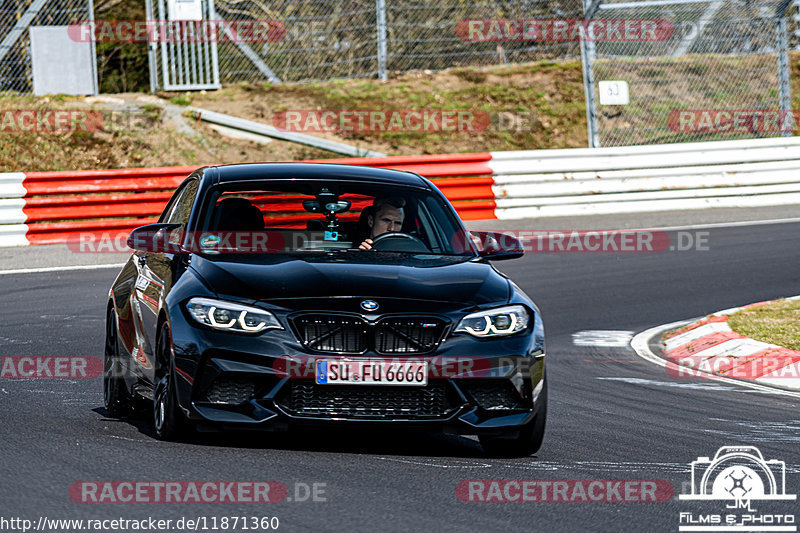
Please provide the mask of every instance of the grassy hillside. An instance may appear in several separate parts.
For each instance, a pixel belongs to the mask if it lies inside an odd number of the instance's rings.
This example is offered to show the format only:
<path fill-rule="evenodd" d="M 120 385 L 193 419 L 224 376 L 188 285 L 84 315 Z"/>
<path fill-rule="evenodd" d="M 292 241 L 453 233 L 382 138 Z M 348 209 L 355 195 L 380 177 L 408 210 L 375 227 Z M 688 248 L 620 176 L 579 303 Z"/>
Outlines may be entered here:
<path fill-rule="evenodd" d="M 235 84 L 213 92 L 102 95 L 98 98 L 53 96 L 41 98 L 26 96 L 0 95 L 0 110 L 40 110 L 81 109 L 101 110 L 106 120 L 98 131 L 48 132 L 0 131 L 0 171 L 81 169 L 204 164 L 336 157 L 340 155 L 279 140 L 263 144 L 224 136 L 204 124 L 180 117 L 184 106 L 191 105 L 271 124 L 276 113 L 289 110 L 459 110 L 488 113 L 496 121 L 480 132 L 359 132 L 320 133 L 315 135 L 393 155 L 455 152 L 586 147 L 585 107 L 580 62 L 544 62 L 480 69 L 454 69 L 437 73 L 409 73 L 386 82 L 371 80 L 352 80 L 310 84 L 263 85 Z M 662 94 L 674 94 L 673 109 L 697 109 L 698 101 L 686 92 L 687 77 L 674 80 Z M 659 111 L 640 103 L 626 109 L 620 120 L 628 120 L 642 139 L 648 125 L 642 118 Z M 793 109 L 800 109 L 800 54 L 792 55 Z M 707 92 L 715 88 L 706 81 L 715 77 L 705 72 L 703 84 L 692 82 L 692 86 Z M 495 118 L 514 116 L 517 127 L 500 127 Z M 742 92 L 756 94 L 752 80 L 742 79 Z M 645 74 L 641 69 L 626 74 L 633 81 Z M 663 142 L 681 140 L 675 136 L 651 139 Z M 716 104 L 727 108 L 723 99 Z M 773 84 L 765 90 L 776 90 Z"/>

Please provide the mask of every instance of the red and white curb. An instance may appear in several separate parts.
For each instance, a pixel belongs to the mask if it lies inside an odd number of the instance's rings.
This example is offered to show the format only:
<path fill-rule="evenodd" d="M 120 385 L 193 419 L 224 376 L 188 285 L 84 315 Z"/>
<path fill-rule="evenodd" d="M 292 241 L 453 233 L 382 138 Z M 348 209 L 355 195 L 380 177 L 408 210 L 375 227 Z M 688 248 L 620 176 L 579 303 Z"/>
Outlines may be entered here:
<path fill-rule="evenodd" d="M 727 322 L 729 315 L 741 310 L 763 305 L 770 302 L 760 302 L 745 306 L 724 310 L 699 320 L 681 321 L 652 328 L 639 334 L 632 340 L 631 345 L 640 357 L 666 368 L 668 374 L 679 379 L 700 377 L 734 383 L 756 389 L 773 391 L 799 397 L 794 391 L 800 391 L 800 352 L 745 337 L 731 330 Z M 668 331 L 661 353 L 655 353 L 650 347 L 651 340 L 659 337 Z M 788 300 L 800 299 L 799 295 Z"/>

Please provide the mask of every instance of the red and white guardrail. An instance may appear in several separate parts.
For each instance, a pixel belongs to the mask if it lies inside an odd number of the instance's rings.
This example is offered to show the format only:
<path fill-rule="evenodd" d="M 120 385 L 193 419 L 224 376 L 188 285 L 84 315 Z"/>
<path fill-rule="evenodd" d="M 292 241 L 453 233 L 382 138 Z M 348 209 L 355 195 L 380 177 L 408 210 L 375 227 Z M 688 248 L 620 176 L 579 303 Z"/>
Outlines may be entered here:
<path fill-rule="evenodd" d="M 162 167 L 136 169 L 15 173 L 0 174 L 0 246 L 61 243 L 85 234 L 119 233 L 155 221 L 162 211 L 176 186 L 197 167 Z M 495 205 L 492 188 L 491 170 L 487 164 L 491 157 L 488 153 L 326 160 L 325 162 L 378 166 L 416 172 L 433 180 L 453 203 L 463 218 L 472 220 L 493 218 Z"/>
<path fill-rule="evenodd" d="M 800 137 L 606 148 L 523 151 L 327 160 L 323 162 L 376 166 L 412 171 L 431 179 L 453 203 L 464 220 L 501 219 L 638 212 L 716 207 L 746 207 L 800 204 Z M 159 215 L 175 187 L 195 168 L 190 166 L 112 170 L 0 173 L 0 247 L 64 242 L 77 233 L 122 232 L 153 221 Z"/>

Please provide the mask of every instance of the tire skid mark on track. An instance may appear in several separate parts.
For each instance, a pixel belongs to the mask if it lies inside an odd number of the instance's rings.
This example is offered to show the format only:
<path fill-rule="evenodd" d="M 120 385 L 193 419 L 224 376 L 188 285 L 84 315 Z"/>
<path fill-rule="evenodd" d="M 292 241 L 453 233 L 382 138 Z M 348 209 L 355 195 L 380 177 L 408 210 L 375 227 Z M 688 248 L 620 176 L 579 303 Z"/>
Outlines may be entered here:
<path fill-rule="evenodd" d="M 649 462 L 605 461 L 582 461 L 564 462 L 543 461 L 531 463 L 519 463 L 499 465 L 508 468 L 517 469 L 553 471 L 565 470 L 596 471 L 605 473 L 614 472 L 621 472 L 628 473 L 641 471 L 650 472 L 678 473 L 689 472 L 691 467 L 685 463 Z"/>
<path fill-rule="evenodd" d="M 778 421 L 740 421 L 727 419 L 715 418 L 710 420 L 727 423 L 735 426 L 729 430 L 723 429 L 707 429 L 701 430 L 707 433 L 723 436 L 727 439 L 747 440 L 757 442 L 786 442 L 795 443 L 800 442 L 800 420 Z"/>
<path fill-rule="evenodd" d="M 490 468 L 494 465 L 487 463 L 468 463 L 465 461 L 466 464 L 443 464 L 432 462 L 432 460 L 421 461 L 417 461 L 406 459 L 400 459 L 388 457 L 375 457 L 379 460 L 389 461 L 422 466 L 441 468 L 459 468 L 463 469 L 482 468 Z M 447 461 L 453 462 L 452 458 Z"/>
<path fill-rule="evenodd" d="M 571 462 L 543 461 L 534 460 L 530 462 L 480 462 L 460 464 L 454 464 L 453 458 L 439 461 L 433 457 L 425 460 L 402 459 L 387 457 L 376 457 L 377 460 L 389 461 L 435 468 L 474 469 L 493 468 L 491 469 L 503 468 L 517 470 L 521 469 L 528 470 L 553 472 L 563 470 L 568 470 L 629 473 L 638 471 L 655 472 L 667 472 L 682 473 L 690 471 L 690 466 L 686 463 L 665 463 L 612 461 L 575 461 Z"/>
<path fill-rule="evenodd" d="M 0 337 L 0 345 L 16 344 L 17 345 L 29 345 L 33 344 L 33 340 L 18 340 L 8 337 Z"/>
<path fill-rule="evenodd" d="M 146 440 L 134 439 L 120 436 L 116 435 L 106 435 L 107 437 L 115 439 L 133 442 L 143 444 L 158 444 L 158 441 L 150 440 Z"/>
<path fill-rule="evenodd" d="M 563 470 L 594 471 L 605 473 L 615 472 L 620 473 L 646 472 L 669 473 L 675 473 L 679 474 L 691 472 L 691 463 L 643 462 L 615 462 L 593 461 L 577 461 L 566 463 L 544 461 L 533 463 L 524 463 L 502 464 L 492 465 L 496 468 L 500 467 L 512 469 L 555 471 Z M 800 473 L 800 465 L 794 465 L 786 464 L 786 473 Z M 737 440 L 741 438 L 740 434 L 736 436 Z"/>
<path fill-rule="evenodd" d="M 732 431 L 706 429 L 701 431 L 708 434 L 717 435 L 729 441 L 739 441 L 746 440 L 747 442 L 770 443 L 800 443 L 800 435 L 789 435 L 759 434 L 758 432 L 748 433 L 744 439 L 743 433 Z"/>
<path fill-rule="evenodd" d="M 621 382 L 636 385 L 649 385 L 661 387 L 679 388 L 695 390 L 723 391 L 728 392 L 765 393 L 769 393 L 772 391 L 766 391 L 738 388 L 734 386 L 726 385 L 695 383 L 683 383 L 653 380 L 641 378 L 627 377 L 597 377 L 595 379 Z"/>
<path fill-rule="evenodd" d="M 583 362 L 592 363 L 613 363 L 620 364 L 624 363 L 629 364 L 638 364 L 642 361 L 627 360 L 619 359 L 584 359 Z"/>

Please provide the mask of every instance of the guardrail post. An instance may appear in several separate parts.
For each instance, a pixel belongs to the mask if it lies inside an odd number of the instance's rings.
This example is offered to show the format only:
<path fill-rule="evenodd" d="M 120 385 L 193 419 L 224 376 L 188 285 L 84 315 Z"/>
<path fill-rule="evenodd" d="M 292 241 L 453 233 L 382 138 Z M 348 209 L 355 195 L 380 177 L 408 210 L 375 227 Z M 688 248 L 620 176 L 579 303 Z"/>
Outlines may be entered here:
<path fill-rule="evenodd" d="M 386 7 L 385 0 L 376 0 L 377 28 L 377 44 L 378 78 L 383 81 L 387 80 L 387 74 L 386 70 L 387 60 L 387 36 L 386 13 Z"/>
<path fill-rule="evenodd" d="M 789 46 L 788 39 L 788 19 L 784 15 L 778 18 L 777 26 L 778 50 L 778 68 L 779 90 L 779 101 L 782 123 L 787 113 L 791 112 L 791 97 L 790 70 L 788 50 Z M 783 130 L 781 135 L 785 137 L 791 137 L 795 133 L 791 130 Z"/>

